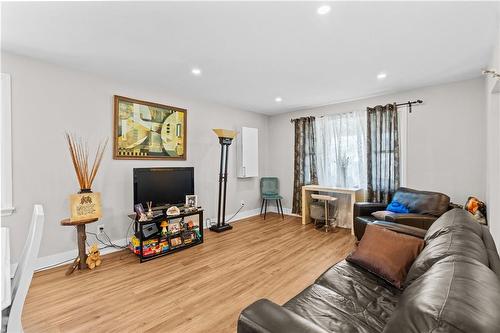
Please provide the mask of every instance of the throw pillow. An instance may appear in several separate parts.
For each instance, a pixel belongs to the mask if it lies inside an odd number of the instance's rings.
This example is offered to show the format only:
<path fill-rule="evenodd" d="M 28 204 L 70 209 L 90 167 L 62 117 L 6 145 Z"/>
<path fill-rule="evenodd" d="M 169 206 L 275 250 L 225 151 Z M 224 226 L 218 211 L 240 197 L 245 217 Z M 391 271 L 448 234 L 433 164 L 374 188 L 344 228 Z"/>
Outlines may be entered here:
<path fill-rule="evenodd" d="M 383 210 L 385 211 L 377 211 L 372 213 L 371 215 L 375 217 L 378 220 L 386 221 L 386 216 L 391 215 L 395 214 L 394 213 L 387 210 Z"/>
<path fill-rule="evenodd" d="M 411 265 L 422 250 L 424 246 L 424 240 L 415 237 L 398 233 L 379 226 L 369 224 L 366 228 L 365 232 L 356 250 L 347 257 L 346 260 L 359 266 L 380 277 L 396 287 L 401 289 Z"/>
<path fill-rule="evenodd" d="M 486 204 L 475 197 L 469 197 L 466 203 L 464 208 L 471 213 L 478 222 L 483 224 L 487 224 L 486 217 L 487 210 L 486 208 Z"/>
<path fill-rule="evenodd" d="M 406 206 L 399 202 L 395 200 L 394 200 L 387 206 L 386 210 L 395 213 L 401 213 L 406 214 L 404 213 L 409 213 L 409 209 Z"/>

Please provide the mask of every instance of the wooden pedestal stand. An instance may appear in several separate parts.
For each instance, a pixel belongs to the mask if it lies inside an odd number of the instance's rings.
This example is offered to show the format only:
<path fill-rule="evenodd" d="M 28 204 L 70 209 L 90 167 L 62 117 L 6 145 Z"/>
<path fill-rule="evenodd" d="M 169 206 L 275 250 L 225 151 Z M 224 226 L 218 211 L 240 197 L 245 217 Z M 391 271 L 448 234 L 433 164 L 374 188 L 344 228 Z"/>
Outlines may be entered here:
<path fill-rule="evenodd" d="M 71 222 L 69 218 L 60 221 L 62 226 L 74 226 L 77 228 L 78 254 L 73 263 L 66 272 L 66 275 L 69 275 L 73 273 L 76 268 L 82 270 L 86 268 L 86 261 L 87 257 L 86 250 L 86 236 L 85 225 L 91 223 L 98 221 L 98 218 Z"/>

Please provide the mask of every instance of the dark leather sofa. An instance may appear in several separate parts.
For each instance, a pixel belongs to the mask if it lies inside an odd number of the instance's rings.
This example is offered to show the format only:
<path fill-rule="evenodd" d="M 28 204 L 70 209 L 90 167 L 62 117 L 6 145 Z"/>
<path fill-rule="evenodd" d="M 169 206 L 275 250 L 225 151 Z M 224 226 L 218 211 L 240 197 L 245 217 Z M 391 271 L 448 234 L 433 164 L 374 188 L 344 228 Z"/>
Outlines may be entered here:
<path fill-rule="evenodd" d="M 500 259 L 491 235 L 486 227 L 477 223 L 469 213 L 460 209 L 453 209 L 442 216 L 424 233 L 421 229 L 396 225 L 401 230 L 406 229 L 420 234 L 425 240 L 425 247 L 410 268 L 403 291 L 395 288 L 373 274 L 344 260 L 330 268 L 311 285 L 282 306 L 265 299 L 256 301 L 241 312 L 238 322 L 237 333 L 272 332 L 307 332 L 311 333 L 338 332 L 476 332 L 500 332 Z M 390 222 L 381 222 L 388 227 L 395 224 Z"/>
<path fill-rule="evenodd" d="M 401 214 L 391 213 L 385 217 L 385 221 L 406 225 L 422 229 L 427 230 L 435 220 L 451 208 L 449 196 L 439 192 L 421 191 L 402 187 L 397 190 L 393 196 L 393 200 L 396 200 L 409 208 L 409 213 Z M 381 203 L 358 202 L 354 204 L 353 225 L 355 235 L 359 241 L 365 232 L 366 225 L 380 220 L 371 215 L 373 212 L 386 210 L 387 204 Z"/>

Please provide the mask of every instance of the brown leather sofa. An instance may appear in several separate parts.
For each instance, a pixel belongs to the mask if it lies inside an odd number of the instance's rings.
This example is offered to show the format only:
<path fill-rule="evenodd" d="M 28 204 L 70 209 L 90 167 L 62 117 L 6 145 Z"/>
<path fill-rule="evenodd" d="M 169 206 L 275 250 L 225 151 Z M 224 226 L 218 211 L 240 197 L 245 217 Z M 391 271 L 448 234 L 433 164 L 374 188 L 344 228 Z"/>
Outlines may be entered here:
<path fill-rule="evenodd" d="M 399 290 L 370 272 L 344 260 L 330 268 L 311 285 L 282 306 L 265 299 L 256 301 L 241 312 L 238 322 L 238 333 L 307 332 L 311 333 L 338 332 L 415 332 L 500 332 L 500 259 L 491 235 L 486 227 L 476 222 L 470 213 L 460 209 L 453 209 L 442 216 L 425 232 L 420 229 L 381 221 L 381 225 L 418 234 L 425 240 L 425 247 L 410 268 L 403 290 Z"/>
<path fill-rule="evenodd" d="M 439 192 L 421 191 L 402 187 L 397 190 L 393 196 L 393 200 L 396 200 L 409 208 L 409 213 L 403 214 L 392 213 L 385 216 L 385 221 L 406 225 L 422 229 L 427 230 L 435 220 L 451 208 L 449 196 Z M 365 232 L 366 225 L 380 220 L 371 215 L 373 212 L 386 210 L 387 204 L 381 203 L 358 202 L 354 204 L 353 225 L 355 235 L 359 241 Z"/>

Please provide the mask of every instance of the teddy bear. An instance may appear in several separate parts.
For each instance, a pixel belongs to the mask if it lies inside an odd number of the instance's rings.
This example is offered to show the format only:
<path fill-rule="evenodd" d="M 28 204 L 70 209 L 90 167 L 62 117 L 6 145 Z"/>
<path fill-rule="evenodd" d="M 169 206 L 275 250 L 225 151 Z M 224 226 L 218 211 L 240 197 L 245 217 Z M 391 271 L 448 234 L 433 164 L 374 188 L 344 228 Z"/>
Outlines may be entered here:
<path fill-rule="evenodd" d="M 98 250 L 97 244 L 93 244 L 89 250 L 89 252 L 87 256 L 86 263 L 89 269 L 93 269 L 96 267 L 100 266 L 102 262 L 100 255 L 99 248 Z"/>

